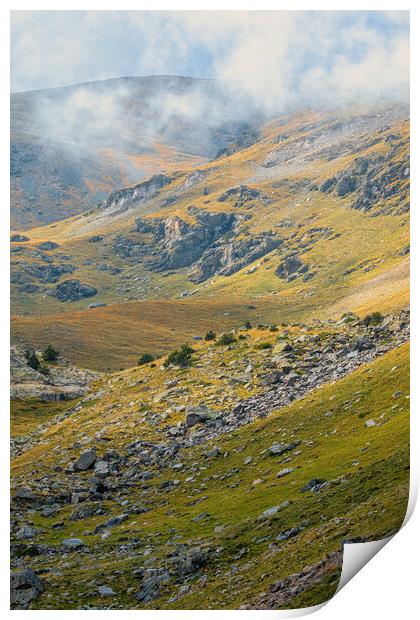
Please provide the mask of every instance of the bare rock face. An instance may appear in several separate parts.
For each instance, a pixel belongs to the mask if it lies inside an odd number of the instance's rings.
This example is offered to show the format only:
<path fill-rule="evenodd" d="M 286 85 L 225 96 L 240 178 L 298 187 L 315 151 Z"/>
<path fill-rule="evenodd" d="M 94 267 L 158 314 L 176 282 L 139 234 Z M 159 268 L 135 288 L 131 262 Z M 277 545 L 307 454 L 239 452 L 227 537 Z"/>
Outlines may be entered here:
<path fill-rule="evenodd" d="M 100 208 L 107 211 L 111 216 L 123 212 L 138 206 L 158 195 L 160 189 L 171 183 L 174 177 L 170 177 L 162 174 L 158 174 L 153 176 L 149 179 L 130 188 L 122 189 L 112 193 L 104 202 L 100 204 Z"/>
<path fill-rule="evenodd" d="M 196 264 L 190 280 L 197 283 L 202 282 L 215 275 L 221 275 L 228 276 L 238 271 L 247 265 L 260 258 L 275 249 L 281 244 L 281 240 L 266 233 L 252 237 L 243 239 L 239 239 L 224 243 L 220 242 L 209 247 Z"/>
<path fill-rule="evenodd" d="M 202 210 L 196 210 L 196 225 L 191 225 L 178 217 L 162 220 L 158 223 L 155 235 L 155 240 L 162 250 L 157 258 L 152 259 L 151 264 L 156 270 L 173 269 L 189 266 L 199 260 L 206 248 L 222 235 L 232 231 L 237 221 L 235 215 L 228 213 L 212 213 Z"/>
<path fill-rule="evenodd" d="M 53 365 L 49 366 L 47 375 L 41 373 L 28 366 L 23 349 L 15 345 L 11 347 L 10 364 L 11 390 L 11 398 L 18 399 L 35 398 L 46 401 L 65 400 L 76 398 L 83 395 L 88 391 L 90 382 L 97 378 L 98 374 L 92 371 L 78 368 L 69 364 L 61 358 Z"/>

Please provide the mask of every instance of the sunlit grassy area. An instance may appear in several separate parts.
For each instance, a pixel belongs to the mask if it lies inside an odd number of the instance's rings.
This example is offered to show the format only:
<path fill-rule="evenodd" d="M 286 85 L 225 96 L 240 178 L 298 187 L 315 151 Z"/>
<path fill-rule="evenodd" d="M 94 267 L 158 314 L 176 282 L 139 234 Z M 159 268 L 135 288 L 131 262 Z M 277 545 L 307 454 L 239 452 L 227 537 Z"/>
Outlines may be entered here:
<path fill-rule="evenodd" d="M 34 517 L 34 524 L 43 529 L 38 541 L 54 547 L 67 537 L 80 536 L 87 546 L 86 552 L 69 555 L 58 576 L 54 571 L 60 556 L 35 557 L 33 563 L 37 569 L 47 568 L 48 591 L 35 602 L 37 608 L 60 607 L 71 608 L 86 604 L 101 607 L 102 603 L 91 584 L 108 582 L 112 574 L 112 586 L 117 595 L 110 604 L 130 608 L 139 606 L 132 597 L 139 583 L 133 573 L 152 553 L 153 565 L 164 565 L 175 543 L 201 544 L 212 552 L 205 570 L 206 582 L 192 578 L 189 591 L 172 603 L 167 601 L 179 590 L 174 581 L 162 586 L 162 596 L 145 607 L 190 609 L 235 608 L 251 602 L 273 582 L 317 562 L 329 552 L 339 551 L 343 540 L 360 536 L 364 539 L 377 539 L 395 532 L 403 520 L 406 508 L 409 478 L 408 431 L 408 345 L 403 345 L 333 384 L 327 385 L 269 416 L 219 438 L 215 443 L 224 457 L 204 457 L 213 445 L 199 446 L 182 450 L 179 458 L 185 465 L 181 471 L 157 470 L 152 466 L 155 477 L 130 487 L 130 503 L 142 503 L 146 497 L 150 511 L 140 515 L 132 515 L 105 540 L 93 534 L 93 529 L 104 517 L 94 517 L 81 521 L 67 521 L 71 507 L 64 507 L 52 520 L 63 519 L 65 526 L 59 531 L 51 529 L 51 518 Z M 149 376 L 160 371 L 147 368 L 122 373 L 109 395 L 49 429 L 40 444 L 11 463 L 16 482 L 26 476 L 52 475 L 54 465 L 73 459 L 78 453 L 71 448 L 76 437 L 93 437 L 99 429 L 110 438 L 105 447 L 120 450 L 133 438 L 144 435 L 137 422 L 137 414 L 125 405 L 114 413 L 109 406 L 116 401 L 126 403 L 128 382 L 144 373 Z M 332 595 L 339 579 L 339 567 L 298 597 L 301 606 L 316 604 Z M 275 441 L 290 442 L 301 441 L 297 450 L 281 457 L 270 456 L 267 450 Z M 300 488 L 313 478 L 328 480 L 331 485 L 317 493 L 302 493 Z M 274 541 L 279 533 L 297 526 L 303 527 L 298 536 L 279 544 Z M 258 519 L 264 510 L 286 501 L 291 502 L 270 519 Z M 120 556 L 114 551 L 117 545 L 139 540 L 131 552 Z M 121 514 L 121 507 L 112 502 L 105 502 L 109 515 Z M 163 482 L 177 477 L 179 485 L 162 492 Z M 285 467 L 293 468 L 292 474 L 279 479 L 276 473 Z M 117 418 L 124 423 L 124 434 L 118 434 Z M 366 419 L 374 419 L 377 425 L 368 429 Z M 208 515 L 200 520 L 192 520 L 200 514 Z M 191 402 L 198 396 L 193 388 Z"/>

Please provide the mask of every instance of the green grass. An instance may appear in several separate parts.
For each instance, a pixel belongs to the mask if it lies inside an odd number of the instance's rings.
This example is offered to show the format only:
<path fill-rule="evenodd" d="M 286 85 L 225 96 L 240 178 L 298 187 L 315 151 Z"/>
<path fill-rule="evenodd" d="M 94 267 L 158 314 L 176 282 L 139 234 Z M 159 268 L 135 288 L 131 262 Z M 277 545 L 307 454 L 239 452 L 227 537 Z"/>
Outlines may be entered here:
<path fill-rule="evenodd" d="M 35 399 L 28 399 L 26 400 L 12 400 L 10 406 L 10 426 L 12 438 L 26 435 L 30 433 L 39 426 L 49 421 L 55 416 L 69 409 L 75 401 L 54 401 L 48 402 Z"/>
<path fill-rule="evenodd" d="M 199 543 L 212 549 L 211 561 L 205 569 L 206 583 L 194 578 L 189 582 L 191 590 L 172 604 L 168 600 L 179 588 L 174 582 L 164 586 L 161 597 L 145 607 L 195 609 L 234 608 L 252 601 L 272 583 L 321 560 L 327 553 L 341 550 L 342 540 L 358 536 L 368 539 L 378 539 L 396 531 L 404 519 L 409 484 L 408 347 L 404 345 L 341 380 L 320 389 L 263 420 L 258 420 L 227 435 L 214 442 L 227 457 L 208 459 L 202 454 L 213 446 L 207 445 L 183 450 L 181 456 L 185 469 L 175 473 L 166 470 L 147 483 L 138 483 L 129 492 L 130 502 L 147 503 L 151 511 L 141 515 L 131 515 L 128 521 L 113 530 L 111 537 L 104 541 L 89 533 L 103 517 L 65 523 L 65 528 L 57 532 L 50 528 L 51 520 L 62 520 L 72 510 L 66 507 L 54 519 L 34 518 L 35 524 L 45 530 L 39 541 L 53 546 L 68 536 L 80 536 L 93 552 L 70 554 L 60 576 L 47 571 L 48 589 L 34 605 L 38 608 L 74 608 L 86 603 L 100 607 L 103 603 L 94 592 L 92 584 L 109 583 L 119 595 L 105 603 L 124 608 L 143 607 L 131 597 L 138 585 L 132 571 L 148 558 L 141 555 L 148 544 L 152 546 L 153 565 L 163 566 L 175 542 Z M 296 601 L 302 606 L 316 604 L 331 596 L 339 580 L 339 570 L 302 593 Z M 96 425 L 107 432 L 106 401 L 89 410 L 90 425 L 79 428 L 93 437 Z M 302 441 L 297 450 L 280 458 L 268 456 L 266 450 L 274 441 Z M 70 443 L 67 433 L 71 425 L 69 418 L 50 433 L 43 447 L 50 453 L 59 440 Z M 279 545 L 277 550 L 268 549 L 277 534 L 296 525 L 304 526 L 301 534 Z M 321 493 L 301 493 L 300 488 L 314 477 L 335 481 Z M 289 506 L 267 521 L 257 518 L 265 510 L 286 500 L 290 502 Z M 15 473 L 33 472 L 30 452 L 15 461 Z M 33 558 L 34 567 L 52 569 L 57 561 L 53 556 Z M 121 556 L 115 553 L 115 545 L 139 539 L 139 545 Z M 159 484 L 175 477 L 182 482 L 164 494 Z M 54 461 L 42 456 L 42 474 L 51 473 Z M 295 469 L 287 476 L 278 480 L 277 472 L 287 466 Z M 107 503 L 110 514 L 122 513 L 120 506 Z M 365 427 L 366 417 L 376 419 L 377 427 Z M 191 518 L 206 512 L 209 518 L 194 523 Z M 39 461 L 39 452 L 33 448 L 31 457 Z M 219 534 L 214 531 L 216 524 L 225 526 Z M 249 455 L 253 460 L 249 466 L 242 463 Z M 194 482 L 186 483 L 187 476 L 194 476 Z M 234 563 L 239 569 L 230 575 Z"/>

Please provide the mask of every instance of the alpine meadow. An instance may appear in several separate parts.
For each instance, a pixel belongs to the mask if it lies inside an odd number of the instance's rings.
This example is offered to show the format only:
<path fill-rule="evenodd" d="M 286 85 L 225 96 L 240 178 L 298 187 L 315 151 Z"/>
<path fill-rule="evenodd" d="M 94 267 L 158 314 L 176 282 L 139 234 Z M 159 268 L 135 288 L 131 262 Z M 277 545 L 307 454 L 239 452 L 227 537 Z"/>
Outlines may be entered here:
<path fill-rule="evenodd" d="M 265 12 L 19 11 L 12 13 L 11 172 L 11 608 L 16 609 L 294 609 L 316 605 L 332 598 L 340 580 L 344 543 L 374 541 L 397 533 L 405 518 L 409 486 L 409 216 L 410 150 L 408 12 L 328 11 Z"/>

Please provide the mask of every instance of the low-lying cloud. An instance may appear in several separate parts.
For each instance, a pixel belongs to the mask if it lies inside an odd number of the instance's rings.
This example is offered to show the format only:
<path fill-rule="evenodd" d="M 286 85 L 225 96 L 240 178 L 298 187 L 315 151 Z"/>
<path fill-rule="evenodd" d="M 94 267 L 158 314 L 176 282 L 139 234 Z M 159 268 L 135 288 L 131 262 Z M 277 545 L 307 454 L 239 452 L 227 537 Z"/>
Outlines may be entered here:
<path fill-rule="evenodd" d="M 34 110 L 37 125 L 42 127 L 46 138 L 67 145 L 70 149 L 96 147 L 131 138 L 134 123 L 144 146 L 173 121 L 202 124 L 213 128 L 226 121 L 246 119 L 256 113 L 271 115 L 310 105 L 338 106 L 352 102 L 383 100 L 407 101 L 409 90 L 409 12 L 289 11 L 242 12 L 233 11 L 160 12 L 21 11 L 12 13 L 12 90 L 17 91 L 51 87 L 128 75 L 185 75 L 222 80 L 220 88 L 206 82 L 198 88 L 150 91 L 146 102 L 139 91 L 134 97 L 130 86 L 121 81 L 116 88 L 93 89 L 88 86 L 38 98 Z"/>

